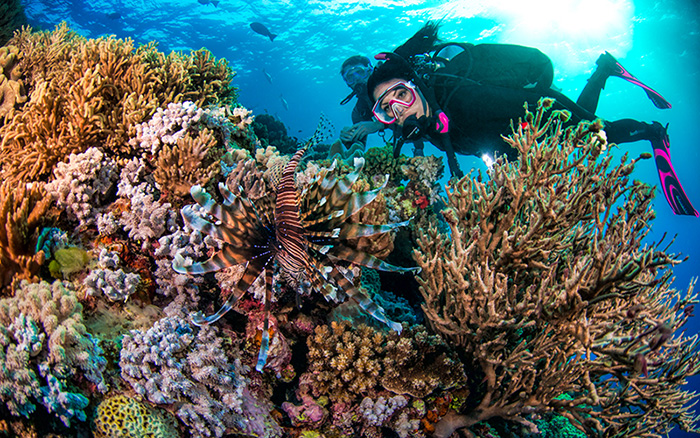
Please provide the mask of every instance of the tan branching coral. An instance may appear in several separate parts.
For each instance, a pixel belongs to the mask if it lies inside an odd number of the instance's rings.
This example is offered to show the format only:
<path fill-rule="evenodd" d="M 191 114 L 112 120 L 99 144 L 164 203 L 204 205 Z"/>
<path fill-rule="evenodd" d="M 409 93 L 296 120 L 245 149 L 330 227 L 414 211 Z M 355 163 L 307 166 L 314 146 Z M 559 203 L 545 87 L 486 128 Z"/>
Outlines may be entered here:
<path fill-rule="evenodd" d="M 19 61 L 19 49 L 14 46 L 0 47 L 0 125 L 4 117 L 12 115 L 16 105 L 26 102 L 27 98 L 20 72 L 18 67 Z"/>
<path fill-rule="evenodd" d="M 188 194 L 192 186 L 198 184 L 204 186 L 220 172 L 220 166 L 218 160 L 217 141 L 209 130 L 205 128 L 194 137 L 188 133 L 173 146 L 165 145 L 158 155 L 154 177 L 163 191 L 171 193 L 177 197 L 182 197 Z"/>
<path fill-rule="evenodd" d="M 347 322 L 333 322 L 328 326 L 319 326 L 307 340 L 309 348 L 308 358 L 310 363 L 309 369 L 301 378 L 301 393 L 310 392 L 314 397 L 327 396 L 334 402 L 356 402 L 364 395 L 374 395 L 383 390 L 420 398 L 426 397 L 439 388 L 445 390 L 465 385 L 466 379 L 462 365 L 454 354 L 438 336 L 428 334 L 423 326 L 415 326 L 406 330 L 400 335 L 395 332 L 387 334 L 365 325 L 354 328 Z"/>
<path fill-rule="evenodd" d="M 64 23 L 51 32 L 33 32 L 29 29 L 23 29 L 10 41 L 21 53 L 19 67 L 24 75 L 24 83 L 29 93 L 29 101 L 0 127 L 0 169 L 4 178 L 34 180 L 48 177 L 55 163 L 71 153 L 79 153 L 93 146 L 99 146 L 108 154 L 122 154 L 132 152 L 128 139 L 135 135 L 135 126 L 151 117 L 156 109 L 169 103 L 191 100 L 200 106 L 213 103 L 227 104 L 235 101 L 235 90 L 230 84 L 232 73 L 225 61 L 215 61 L 209 53 L 203 50 L 187 55 L 175 53 L 164 55 L 152 44 L 135 48 L 132 41 L 109 37 L 87 40 L 70 31 Z"/>
<path fill-rule="evenodd" d="M 423 307 L 430 327 L 461 348 L 482 380 L 476 401 L 463 407 L 460 426 L 469 426 L 491 418 L 500 418 L 536 429 L 530 414 L 559 412 L 589 436 L 623 437 L 648 436 L 660 437 L 676 424 L 687 431 L 693 429 L 696 418 L 690 407 L 695 395 L 681 389 L 687 377 L 699 373 L 698 339 L 676 334 L 691 316 L 697 294 L 679 292 L 670 288 L 670 267 L 679 261 L 658 247 L 641 244 L 655 215 L 651 207 L 653 188 L 638 182 L 628 183 L 635 161 L 624 157 L 619 165 L 612 165 L 612 156 L 604 154 L 605 141 L 596 122 L 564 130 L 561 112 L 544 120 L 545 109 L 552 102 L 542 101 L 536 114 L 527 113 L 525 129 L 520 125 L 506 141 L 520 152 L 520 160 L 512 163 L 498 161 L 489 173 L 489 181 L 462 179 L 448 187 L 449 206 L 444 214 L 451 233 L 439 232 L 436 226 L 418 232 L 418 249 L 413 254 L 422 270 L 419 281 L 425 301 Z"/>
<path fill-rule="evenodd" d="M 0 289 L 6 288 L 14 279 L 31 279 L 38 271 L 44 260 L 44 252 L 35 253 L 35 248 L 38 228 L 51 203 L 51 197 L 47 195 L 43 189 L 36 184 L 21 185 L 17 186 L 6 181 L 0 185 L 0 222 L 2 226 L 0 230 Z"/>

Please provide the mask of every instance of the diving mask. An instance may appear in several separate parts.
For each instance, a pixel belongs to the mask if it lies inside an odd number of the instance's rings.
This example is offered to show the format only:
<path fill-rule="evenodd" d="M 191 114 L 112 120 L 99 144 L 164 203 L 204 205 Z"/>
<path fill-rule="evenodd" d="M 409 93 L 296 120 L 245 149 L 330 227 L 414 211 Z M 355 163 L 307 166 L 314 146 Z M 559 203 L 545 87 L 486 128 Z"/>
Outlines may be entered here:
<path fill-rule="evenodd" d="M 366 83 L 373 70 L 373 68 L 369 65 L 355 65 L 350 67 L 342 72 L 342 76 L 344 80 L 349 87 L 353 89 L 359 84 Z"/>
<path fill-rule="evenodd" d="M 380 95 L 375 104 L 372 111 L 377 120 L 384 124 L 391 124 L 395 122 L 397 114 L 401 114 L 405 110 L 415 103 L 417 96 L 415 85 L 411 82 L 399 81 L 388 88 Z"/>

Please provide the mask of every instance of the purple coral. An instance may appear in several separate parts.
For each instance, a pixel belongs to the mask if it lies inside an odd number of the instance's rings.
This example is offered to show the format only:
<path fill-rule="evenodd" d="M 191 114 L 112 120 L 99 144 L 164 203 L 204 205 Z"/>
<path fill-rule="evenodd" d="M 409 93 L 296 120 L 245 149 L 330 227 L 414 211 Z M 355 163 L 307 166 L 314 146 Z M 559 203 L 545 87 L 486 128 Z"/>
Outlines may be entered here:
<path fill-rule="evenodd" d="M 266 437 L 279 436 L 279 428 L 269 416 L 269 409 L 260 409 L 261 402 L 257 401 L 246 391 L 247 381 L 242 374 L 248 371 L 237 358 L 231 362 L 222 347 L 223 340 L 211 326 L 197 329 L 181 317 L 167 317 L 158 321 L 146 332 L 134 331 L 124 337 L 120 363 L 123 378 L 140 394 L 153 403 L 162 404 L 178 403 L 177 415 L 190 429 L 195 437 L 221 437 L 229 427 L 244 432 L 263 430 Z M 250 415 L 250 409 L 258 409 L 255 416 Z"/>

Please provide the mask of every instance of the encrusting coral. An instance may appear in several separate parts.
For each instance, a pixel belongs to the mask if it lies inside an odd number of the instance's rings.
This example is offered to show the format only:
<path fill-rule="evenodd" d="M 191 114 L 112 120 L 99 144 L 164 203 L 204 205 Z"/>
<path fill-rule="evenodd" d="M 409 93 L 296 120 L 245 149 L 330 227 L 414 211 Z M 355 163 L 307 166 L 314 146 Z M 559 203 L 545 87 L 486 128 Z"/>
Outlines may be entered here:
<path fill-rule="evenodd" d="M 101 402 L 96 410 L 93 431 L 95 438 L 176 438 L 180 437 L 175 420 L 167 413 L 151 407 L 134 399 L 121 395 L 117 395 Z"/>
<path fill-rule="evenodd" d="M 153 114 L 157 108 L 169 103 L 190 100 L 198 104 L 227 104 L 235 101 L 235 90 L 231 85 L 232 72 L 225 61 L 215 61 L 209 52 L 202 50 L 186 55 L 175 53 L 165 56 L 152 44 L 135 48 L 132 41 L 109 37 L 87 40 L 70 31 L 64 23 L 51 32 L 34 32 L 25 28 L 11 40 L 11 44 L 19 49 L 19 68 L 30 98 L 0 129 L 0 172 L 5 179 L 35 180 L 49 177 L 54 165 L 72 153 L 80 153 L 92 146 L 99 146 L 109 155 L 130 153 L 132 147 L 127 140 L 135 134 L 135 127 Z"/>
<path fill-rule="evenodd" d="M 522 155 L 517 162 L 497 161 L 489 172 L 490 180 L 464 178 L 448 186 L 449 207 L 443 212 L 450 233 L 440 232 L 435 225 L 418 232 L 418 249 L 413 253 L 422 271 L 419 277 L 428 325 L 460 349 L 482 383 L 472 389 L 478 397 L 462 408 L 457 426 L 469 426 L 493 418 L 514 422 L 536 431 L 531 415 L 552 412 L 561 414 L 589 436 L 662 436 L 674 425 L 692 431 L 695 419 L 689 404 L 696 396 L 682 389 L 687 377 L 699 373 L 698 339 L 676 334 L 691 316 L 696 297 L 691 288 L 684 294 L 670 288 L 670 267 L 679 262 L 656 245 L 641 245 L 655 214 L 651 207 L 653 188 L 639 182 L 628 183 L 635 161 L 624 157 L 619 165 L 611 165 L 612 156 L 604 154 L 606 144 L 598 123 L 584 123 L 564 130 L 565 114 L 555 112 L 545 120 L 545 112 L 551 101 L 540 101 L 536 115 L 531 112 L 506 141 Z"/>

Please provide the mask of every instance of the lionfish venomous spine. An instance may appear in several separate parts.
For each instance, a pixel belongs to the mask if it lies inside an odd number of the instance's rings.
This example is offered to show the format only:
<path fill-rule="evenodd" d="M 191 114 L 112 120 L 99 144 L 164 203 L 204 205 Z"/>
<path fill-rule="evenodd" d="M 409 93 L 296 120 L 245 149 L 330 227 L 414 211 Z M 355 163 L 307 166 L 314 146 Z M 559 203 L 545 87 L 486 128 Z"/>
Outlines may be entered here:
<path fill-rule="evenodd" d="M 323 170 L 304 192 L 299 193 L 295 185 L 295 171 L 309 144 L 307 143 L 285 166 L 275 195 L 270 195 L 254 202 L 242 196 L 234 195 L 223 183 L 218 184 L 224 200 L 223 204 L 218 204 L 199 186 L 191 187 L 191 194 L 197 204 L 184 207 L 181 212 L 184 221 L 192 227 L 223 242 L 223 247 L 206 261 L 191 264 L 177 256 L 172 265 L 180 273 L 201 274 L 236 265 L 245 265 L 245 272 L 227 302 L 213 315 L 205 317 L 200 313 L 193 315 L 193 323 L 200 325 L 213 323 L 223 316 L 264 271 L 266 284 L 264 329 L 256 370 L 261 371 L 266 362 L 269 343 L 268 322 L 275 262 L 286 281 L 302 292 L 310 289 L 320 291 L 326 299 L 337 300 L 344 295 L 392 329 L 401 332 L 401 325 L 388 319 L 383 309 L 361 290 L 356 288 L 344 269 L 338 269 L 346 262 L 379 270 L 397 272 L 416 272 L 420 268 L 405 268 L 392 265 L 348 245 L 347 239 L 384 234 L 408 223 L 406 222 L 378 225 L 349 223 L 348 219 L 375 199 L 383 187 L 362 193 L 352 192 L 351 187 L 358 178 L 361 167 L 341 179 L 328 175 L 329 170 Z"/>

